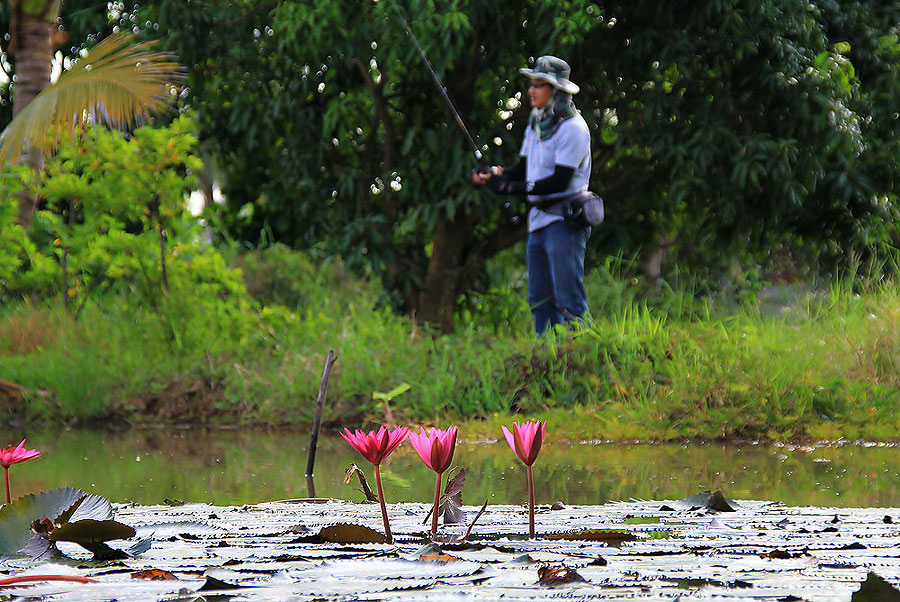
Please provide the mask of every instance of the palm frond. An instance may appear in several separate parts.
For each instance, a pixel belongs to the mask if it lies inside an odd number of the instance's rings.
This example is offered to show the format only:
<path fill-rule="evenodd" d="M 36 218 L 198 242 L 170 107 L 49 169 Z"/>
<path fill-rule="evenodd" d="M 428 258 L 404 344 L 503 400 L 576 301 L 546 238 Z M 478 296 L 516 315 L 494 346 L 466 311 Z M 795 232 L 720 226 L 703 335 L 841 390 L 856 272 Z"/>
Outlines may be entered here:
<path fill-rule="evenodd" d="M 118 129 L 141 123 L 151 112 L 170 100 L 170 84 L 183 77 L 183 70 L 171 53 L 152 50 L 153 42 L 135 43 L 130 32 L 106 37 L 59 77 L 57 82 L 47 87 L 13 119 L 0 135 L 0 165 L 6 165 L 16 161 L 25 148 L 33 147 L 45 152 L 53 151 L 64 137 L 71 134 L 77 126 L 89 123 L 101 123 Z"/>

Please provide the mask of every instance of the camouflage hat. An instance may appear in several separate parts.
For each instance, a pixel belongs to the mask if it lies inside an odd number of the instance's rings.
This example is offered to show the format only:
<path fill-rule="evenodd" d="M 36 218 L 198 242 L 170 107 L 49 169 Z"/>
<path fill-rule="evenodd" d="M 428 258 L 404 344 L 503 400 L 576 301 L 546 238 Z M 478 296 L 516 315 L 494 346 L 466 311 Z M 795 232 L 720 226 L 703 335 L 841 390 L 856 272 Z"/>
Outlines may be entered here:
<path fill-rule="evenodd" d="M 579 86 L 568 79 L 572 68 L 563 60 L 554 56 L 546 55 L 538 58 L 535 65 L 534 69 L 521 68 L 519 72 L 526 77 L 545 81 L 551 84 L 552 86 L 569 94 L 577 94 L 580 90 Z"/>

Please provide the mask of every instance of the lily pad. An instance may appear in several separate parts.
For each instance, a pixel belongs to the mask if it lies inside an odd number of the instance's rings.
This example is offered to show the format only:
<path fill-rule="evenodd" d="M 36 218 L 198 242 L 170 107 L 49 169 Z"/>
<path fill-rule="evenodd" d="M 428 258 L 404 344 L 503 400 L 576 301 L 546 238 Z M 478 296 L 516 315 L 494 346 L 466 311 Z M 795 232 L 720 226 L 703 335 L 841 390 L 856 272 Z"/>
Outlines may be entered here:
<path fill-rule="evenodd" d="M 6 557 L 19 555 L 34 535 L 31 526 L 33 521 L 46 518 L 51 524 L 67 523 L 87 519 L 101 521 L 112 519 L 113 514 L 112 507 L 109 501 L 102 497 L 73 488 L 60 488 L 45 492 L 23 496 L 0 508 L 0 556 Z"/>
<path fill-rule="evenodd" d="M 171 522 L 163 522 L 149 523 L 137 526 L 137 532 L 139 536 L 146 537 L 151 537 L 154 539 L 163 539 L 169 537 L 180 537 L 184 539 L 214 537 L 220 537 L 225 531 L 224 529 L 202 521 L 173 521 Z"/>
<path fill-rule="evenodd" d="M 551 566 L 543 566 L 538 569 L 538 581 L 541 585 L 548 586 L 555 586 L 569 583 L 586 582 L 584 578 L 574 570 L 565 566 Z"/>
<path fill-rule="evenodd" d="M 694 509 L 705 508 L 709 510 L 720 512 L 736 512 L 735 507 L 736 503 L 732 500 L 727 500 L 724 496 L 720 489 L 713 492 L 708 491 L 682 499 L 676 504 L 683 509 Z"/>
<path fill-rule="evenodd" d="M 411 561 L 399 559 L 373 558 L 345 560 L 338 562 L 324 562 L 308 569 L 290 572 L 291 576 L 297 578 L 314 578 L 335 577 L 382 580 L 405 579 L 440 579 L 472 575 L 483 569 L 479 563 L 460 560 L 451 562 L 429 561 Z"/>
<path fill-rule="evenodd" d="M 877 574 L 870 572 L 865 580 L 857 591 L 852 594 L 851 602 L 900 602 L 900 591 Z"/>
<path fill-rule="evenodd" d="M 638 537 L 632 533 L 620 531 L 589 529 L 585 530 L 553 534 L 546 536 L 546 539 L 553 541 L 558 540 L 587 541 L 600 541 L 605 542 L 611 546 L 618 546 L 625 542 L 638 541 Z"/>
<path fill-rule="evenodd" d="M 86 519 L 65 524 L 49 532 L 49 540 L 53 542 L 66 541 L 82 544 L 103 542 L 120 539 L 128 539 L 133 537 L 137 534 L 134 528 L 112 520 L 99 521 L 91 519 Z"/>
<path fill-rule="evenodd" d="M 324 542 L 337 543 L 388 543 L 385 535 L 365 526 L 352 524 L 345 524 L 341 523 L 322 528 L 317 536 Z"/>

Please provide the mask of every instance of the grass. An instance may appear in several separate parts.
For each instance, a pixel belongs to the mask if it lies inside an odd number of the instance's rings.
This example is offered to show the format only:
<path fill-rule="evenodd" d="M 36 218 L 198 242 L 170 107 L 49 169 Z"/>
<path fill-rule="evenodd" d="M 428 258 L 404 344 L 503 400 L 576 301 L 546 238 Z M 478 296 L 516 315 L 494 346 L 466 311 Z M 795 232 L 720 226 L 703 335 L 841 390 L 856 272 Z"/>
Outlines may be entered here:
<path fill-rule="evenodd" d="M 133 422 L 193 422 L 247 425 L 301 425 L 311 419 L 326 352 L 332 348 L 339 357 L 330 383 L 328 416 L 334 425 L 370 425 L 392 417 L 401 423 L 447 423 L 465 420 L 471 432 L 496 432 L 509 416 L 546 419 L 555 433 L 578 440 L 763 438 L 777 440 L 807 438 L 893 440 L 899 430 L 900 294 L 888 283 L 871 284 L 859 295 L 860 282 L 835 284 L 824 291 L 812 291 L 774 310 L 754 298 L 737 305 L 731 299 L 696 299 L 688 292 L 662 288 L 649 296 L 611 264 L 592 271 L 587 283 L 594 321 L 537 342 L 530 333 L 530 319 L 518 290 L 501 292 L 500 316 L 490 314 L 490 293 L 464 314 L 456 334 L 442 337 L 378 306 L 378 287 L 347 275 L 337 262 L 318 263 L 280 249 L 241 261 L 249 291 L 245 296 L 198 300 L 188 291 L 174 292 L 157 306 L 110 294 L 88 304 L 79 322 L 72 321 L 56 302 L 8 302 L 0 307 L 0 378 L 26 386 L 26 403 L 0 403 L 6 421 L 79 424 L 118 419 Z M 372 393 L 389 391 L 405 382 L 410 389 L 387 402 L 373 399 Z"/>

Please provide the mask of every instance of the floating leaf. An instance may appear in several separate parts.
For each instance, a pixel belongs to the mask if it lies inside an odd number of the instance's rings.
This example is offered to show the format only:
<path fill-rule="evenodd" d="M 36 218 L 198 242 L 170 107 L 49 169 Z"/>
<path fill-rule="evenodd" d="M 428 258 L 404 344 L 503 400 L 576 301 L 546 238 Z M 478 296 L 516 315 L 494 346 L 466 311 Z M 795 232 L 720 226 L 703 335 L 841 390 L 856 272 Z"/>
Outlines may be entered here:
<path fill-rule="evenodd" d="M 335 578 L 328 576 L 324 576 L 314 580 L 304 581 L 291 585 L 282 597 L 273 599 L 285 600 L 294 599 L 299 595 L 315 600 L 330 599 L 351 600 L 360 599 L 361 594 L 375 594 L 385 592 L 397 592 L 432 587 L 435 583 L 435 579 L 357 579 Z M 374 599 L 401 600 L 405 598 L 391 597 L 380 597 Z"/>
<path fill-rule="evenodd" d="M 365 526 L 352 524 L 345 524 L 341 523 L 322 528 L 317 536 L 326 542 L 337 543 L 387 543 L 385 535 L 370 528 Z"/>
<path fill-rule="evenodd" d="M 162 539 L 168 537 L 181 537 L 185 539 L 200 539 L 198 538 L 221 536 L 223 533 L 223 529 L 202 521 L 175 521 L 171 522 L 151 523 L 142 525 L 137 528 L 138 536 L 158 539 Z"/>
<path fill-rule="evenodd" d="M 863 582 L 858 590 L 854 592 L 851 598 L 851 602 L 900 602 L 900 591 L 881 577 L 873 572 L 869 572 L 865 581 Z"/>
<path fill-rule="evenodd" d="M 55 524 L 86 519 L 105 521 L 113 517 L 112 507 L 108 499 L 73 488 L 60 488 L 45 492 L 23 496 L 0 508 L 0 556 L 18 555 L 34 535 L 31 524 L 36 520 L 47 519 L 45 532 L 51 530 Z"/>
<path fill-rule="evenodd" d="M 708 499 L 706 501 L 705 505 L 708 509 L 721 512 L 734 512 L 736 511 L 725 498 L 720 489 L 709 495 Z"/>
<path fill-rule="evenodd" d="M 803 552 L 799 552 L 793 553 L 783 550 L 777 549 L 761 556 L 764 558 L 775 559 L 791 559 L 800 558 L 806 554 Z"/>
<path fill-rule="evenodd" d="M 143 553 L 148 551 L 152 547 L 153 537 L 145 537 L 140 539 L 124 551 L 130 556 L 136 556 Z"/>
<path fill-rule="evenodd" d="M 434 554 L 424 554 L 419 557 L 419 561 L 427 561 L 432 562 L 436 561 L 443 562 L 447 562 L 462 561 L 462 559 L 445 553 L 438 553 Z"/>
<path fill-rule="evenodd" d="M 539 566 L 538 571 L 539 584 L 546 586 L 553 586 L 577 582 L 587 582 L 584 578 L 574 570 L 564 566 L 548 566 Z"/>
<path fill-rule="evenodd" d="M 52 522 L 62 525 L 68 523 L 71 519 L 74 514 L 80 507 L 82 503 L 86 500 L 86 496 L 81 496 L 77 501 L 72 504 L 69 508 L 64 511 L 55 519 Z"/>
<path fill-rule="evenodd" d="M 196 591 L 214 591 L 223 590 L 223 591 L 246 588 L 246 586 L 228 583 L 207 574 L 205 583 Z"/>
<path fill-rule="evenodd" d="M 311 579 L 328 578 L 352 578 L 358 580 L 432 579 L 444 579 L 454 577 L 461 577 L 473 575 L 482 571 L 482 567 L 479 563 L 462 560 L 451 562 L 426 562 L 415 560 L 386 559 L 380 558 L 343 560 L 339 562 L 324 562 L 313 567 L 291 572 L 293 578 L 301 577 Z"/>
<path fill-rule="evenodd" d="M 625 542 L 637 541 L 638 537 L 632 533 L 620 531 L 589 529 L 580 531 L 552 534 L 545 538 L 552 541 L 561 540 L 594 541 L 602 541 L 611 546 L 618 546 Z"/>
<path fill-rule="evenodd" d="M 677 503 L 681 506 L 690 509 L 695 509 L 704 508 L 715 511 L 722 512 L 732 512 L 736 511 L 734 507 L 735 503 L 726 499 L 720 489 L 713 492 L 707 491 L 696 495 L 685 498 Z"/>
<path fill-rule="evenodd" d="M 92 561 L 99 561 L 122 560 L 129 558 L 129 554 L 122 550 L 113 548 L 103 542 L 87 542 L 78 544 L 93 554 Z"/>
<path fill-rule="evenodd" d="M 65 524 L 50 532 L 49 537 L 50 542 L 66 541 L 80 544 L 105 542 L 120 539 L 128 539 L 133 537 L 137 534 L 134 528 L 112 520 L 99 521 L 91 519 L 87 519 Z"/>
<path fill-rule="evenodd" d="M 35 560 L 41 560 L 48 561 L 61 559 L 65 557 L 56 546 L 43 536 L 34 536 L 19 550 L 19 554 L 29 557 Z"/>
<path fill-rule="evenodd" d="M 703 578 L 681 578 L 677 579 L 666 579 L 675 583 L 677 587 L 691 589 L 693 589 L 709 585 L 728 588 L 753 588 L 752 584 L 746 581 L 739 580 L 729 581 L 724 581 L 715 579 Z"/>
<path fill-rule="evenodd" d="M 158 569 L 147 569 L 140 571 L 132 572 L 130 575 L 132 579 L 141 579 L 158 581 L 159 580 L 179 580 L 173 573 Z"/>

